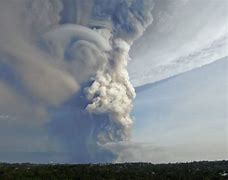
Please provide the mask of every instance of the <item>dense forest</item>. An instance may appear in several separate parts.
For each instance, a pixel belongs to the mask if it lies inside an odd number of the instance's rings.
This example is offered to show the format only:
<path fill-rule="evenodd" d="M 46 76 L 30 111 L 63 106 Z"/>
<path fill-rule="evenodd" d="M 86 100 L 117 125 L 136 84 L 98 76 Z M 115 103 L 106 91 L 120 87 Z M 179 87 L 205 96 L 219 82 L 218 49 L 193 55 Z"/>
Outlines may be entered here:
<path fill-rule="evenodd" d="M 47 179 L 49 180 L 56 179 L 63 180 L 67 179 L 68 180 L 74 179 L 75 180 L 118 180 L 145 180 L 202 180 L 228 180 L 228 161 L 215 161 L 213 162 L 203 161 L 201 162 L 180 163 L 170 164 L 162 164 L 140 163 L 107 164 L 94 164 L 70 165 L 52 164 L 42 165 L 25 163 L 23 164 L 8 164 L 4 163 L 0 164 L 0 179 L 3 180 L 20 180 L 32 179 L 43 180 Z"/>

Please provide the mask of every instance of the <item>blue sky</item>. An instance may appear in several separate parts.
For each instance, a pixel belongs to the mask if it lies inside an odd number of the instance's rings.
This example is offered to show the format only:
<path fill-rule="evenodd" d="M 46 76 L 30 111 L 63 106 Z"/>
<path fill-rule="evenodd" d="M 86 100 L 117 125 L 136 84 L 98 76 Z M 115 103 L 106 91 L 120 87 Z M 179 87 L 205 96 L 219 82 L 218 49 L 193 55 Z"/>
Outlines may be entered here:
<path fill-rule="evenodd" d="M 228 123 L 228 98 L 227 94 L 228 90 L 228 77 L 227 75 L 228 59 L 225 58 L 214 63 L 168 79 L 157 83 L 138 88 L 137 99 L 136 97 L 133 113 L 135 120 L 133 132 L 133 142 L 148 143 L 156 147 L 163 147 L 168 156 L 161 161 L 181 161 L 205 159 L 223 159 L 227 158 L 228 150 Z"/>

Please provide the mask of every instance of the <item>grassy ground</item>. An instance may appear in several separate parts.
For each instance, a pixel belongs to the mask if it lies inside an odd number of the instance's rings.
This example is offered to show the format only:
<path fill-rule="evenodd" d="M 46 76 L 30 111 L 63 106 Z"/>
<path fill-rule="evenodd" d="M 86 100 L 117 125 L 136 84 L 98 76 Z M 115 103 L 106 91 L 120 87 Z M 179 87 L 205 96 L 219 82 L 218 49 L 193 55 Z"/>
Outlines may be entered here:
<path fill-rule="evenodd" d="M 204 162 L 181 163 L 171 164 L 161 164 L 155 165 L 148 163 L 135 163 L 113 164 L 100 164 L 94 165 L 90 164 L 84 165 L 46 165 L 24 164 L 0 164 L 0 180 L 8 179 L 11 180 L 20 180 L 18 179 L 27 180 L 25 179 L 43 180 L 47 179 L 50 180 L 54 179 L 67 180 L 73 179 L 77 180 L 99 180 L 103 179 L 118 180 L 138 180 L 142 179 L 149 180 L 189 180 L 228 180 L 228 161 L 223 161 L 209 162 L 204 161 Z"/>

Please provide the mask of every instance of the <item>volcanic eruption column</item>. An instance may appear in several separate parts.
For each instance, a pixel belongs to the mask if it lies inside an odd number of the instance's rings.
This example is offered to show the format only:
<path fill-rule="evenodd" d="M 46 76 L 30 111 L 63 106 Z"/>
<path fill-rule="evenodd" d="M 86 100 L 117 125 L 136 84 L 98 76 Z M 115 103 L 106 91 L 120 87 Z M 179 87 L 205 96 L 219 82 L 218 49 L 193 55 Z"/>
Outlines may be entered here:
<path fill-rule="evenodd" d="M 74 120 L 80 123 L 90 122 L 88 134 L 84 141 L 87 141 L 86 149 L 96 149 L 109 142 L 116 142 L 129 140 L 132 121 L 130 114 L 132 106 L 132 102 L 135 97 L 135 91 L 129 80 L 127 69 L 126 69 L 128 60 L 130 59 L 128 54 L 131 44 L 141 35 L 148 25 L 152 23 L 152 17 L 151 13 L 153 6 L 152 0 L 62 0 L 61 22 L 58 26 L 53 28 L 44 34 L 43 38 L 51 54 L 59 59 L 62 59 L 68 63 L 67 69 L 76 79 L 81 86 L 82 91 L 76 96 L 82 98 L 84 105 L 79 104 L 78 111 L 84 115 L 72 115 L 80 120 Z M 91 150 L 90 155 L 94 157 L 95 150 Z M 80 134 L 76 136 L 84 136 Z M 94 144 L 92 148 L 90 144 Z M 77 111 L 76 108 L 72 111 Z"/>

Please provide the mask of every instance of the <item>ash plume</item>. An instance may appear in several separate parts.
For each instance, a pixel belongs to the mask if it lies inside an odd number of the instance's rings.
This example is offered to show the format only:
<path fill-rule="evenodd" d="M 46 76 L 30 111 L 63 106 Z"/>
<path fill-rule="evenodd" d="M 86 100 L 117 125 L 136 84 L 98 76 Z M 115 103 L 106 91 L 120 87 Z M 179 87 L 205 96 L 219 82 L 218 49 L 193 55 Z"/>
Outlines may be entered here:
<path fill-rule="evenodd" d="M 152 17 L 151 13 L 153 6 L 153 0 L 24 0 L 19 3 L 15 0 L 8 1 L 4 0 L 0 3 L 8 4 L 10 10 L 17 5 L 21 11 L 15 13 L 15 17 L 18 16 L 17 21 L 21 23 L 19 30 L 16 31 L 20 33 L 20 39 L 10 37 L 5 31 L 6 39 L 9 43 L 0 48 L 6 54 L 0 62 L 8 64 L 11 69 L 15 69 L 20 79 L 23 92 L 20 94 L 26 101 L 34 103 L 43 108 L 47 112 L 45 118 L 49 119 L 49 128 L 53 139 L 62 143 L 67 151 L 72 154 L 69 162 L 102 162 L 113 161 L 117 155 L 103 148 L 103 145 L 109 142 L 116 142 L 129 140 L 132 123 L 130 112 L 132 108 L 132 102 L 135 97 L 135 91 L 129 80 L 128 73 L 126 67 L 130 58 L 128 54 L 132 44 L 138 37 L 142 35 L 147 26 L 152 23 Z M 15 43 L 24 45 L 15 50 Z M 17 26 L 9 24 L 10 30 Z M 19 57 L 14 60 L 8 57 Z M 28 99 L 26 94 L 28 91 L 30 95 Z M 34 75 L 34 70 L 37 75 Z"/>

